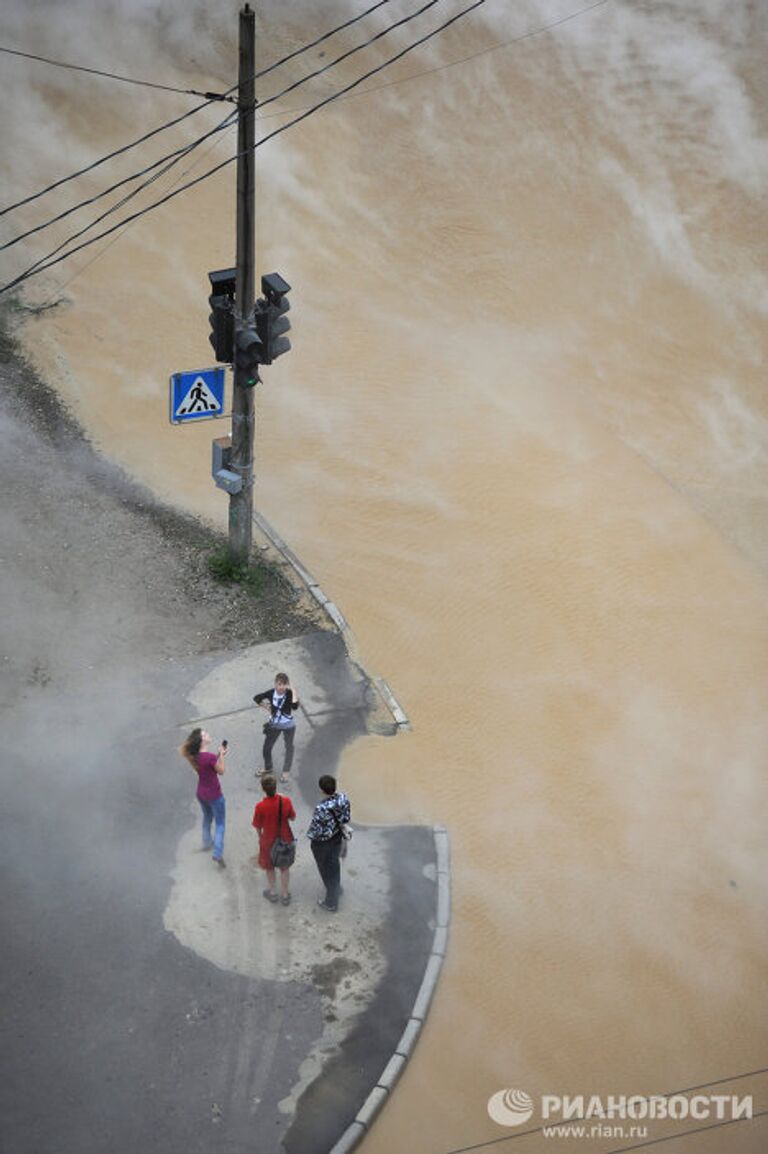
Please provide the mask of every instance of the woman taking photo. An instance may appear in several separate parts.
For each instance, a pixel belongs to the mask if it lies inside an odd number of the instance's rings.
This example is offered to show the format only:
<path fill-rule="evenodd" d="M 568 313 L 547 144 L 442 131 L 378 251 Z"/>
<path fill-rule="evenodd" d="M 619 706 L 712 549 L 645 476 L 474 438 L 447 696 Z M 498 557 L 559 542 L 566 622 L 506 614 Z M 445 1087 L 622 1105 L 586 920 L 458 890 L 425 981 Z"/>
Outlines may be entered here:
<path fill-rule="evenodd" d="M 267 874 L 268 888 L 263 890 L 263 896 L 271 902 L 276 903 L 280 899 L 285 907 L 290 904 L 291 896 L 289 890 L 290 865 L 295 855 L 295 839 L 289 824 L 296 816 L 291 799 L 277 793 L 277 783 L 275 777 L 271 774 L 262 776 L 261 785 L 266 797 L 255 806 L 252 824 L 259 834 L 260 843 L 258 864 Z M 273 846 L 278 838 L 285 843 L 291 843 L 294 852 L 286 852 L 287 864 L 274 864 L 273 857 Z M 280 869 L 281 885 L 281 897 L 276 893 L 276 868 Z"/>
<path fill-rule="evenodd" d="M 212 739 L 206 731 L 196 727 L 190 734 L 180 749 L 181 755 L 187 760 L 198 775 L 196 796 L 202 811 L 202 850 L 213 850 L 212 860 L 221 868 L 225 868 L 223 853 L 225 826 L 225 800 L 221 790 L 220 777 L 225 772 L 226 742 L 221 743 L 217 754 L 207 751 Z M 215 822 L 215 835 L 211 837 L 211 827 Z"/>

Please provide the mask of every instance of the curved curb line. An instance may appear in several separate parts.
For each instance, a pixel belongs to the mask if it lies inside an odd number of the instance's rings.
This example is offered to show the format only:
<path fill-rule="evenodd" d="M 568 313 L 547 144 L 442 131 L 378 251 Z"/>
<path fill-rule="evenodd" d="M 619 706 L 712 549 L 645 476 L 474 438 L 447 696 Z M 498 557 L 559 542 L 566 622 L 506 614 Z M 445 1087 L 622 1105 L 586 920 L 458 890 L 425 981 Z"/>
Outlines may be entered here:
<path fill-rule="evenodd" d="M 415 1002 L 405 1029 L 396 1048 L 376 1084 L 367 1097 L 355 1118 L 331 1149 L 328 1154 L 349 1154 L 366 1135 L 379 1111 L 388 1099 L 412 1052 L 422 1028 L 437 984 L 445 957 L 450 917 L 450 865 L 448 832 L 444 826 L 433 826 L 433 833 L 435 844 L 437 868 L 437 897 L 434 935 L 432 948 Z"/>
<path fill-rule="evenodd" d="M 261 513 L 254 511 L 253 521 L 262 533 L 296 574 L 331 620 L 341 635 L 350 658 L 360 667 L 357 657 L 357 646 L 350 626 L 337 606 L 324 592 L 312 575 Z M 408 717 L 398 702 L 387 683 L 381 678 L 367 675 L 369 680 L 373 684 L 394 720 L 397 730 L 410 730 L 411 726 Z"/>

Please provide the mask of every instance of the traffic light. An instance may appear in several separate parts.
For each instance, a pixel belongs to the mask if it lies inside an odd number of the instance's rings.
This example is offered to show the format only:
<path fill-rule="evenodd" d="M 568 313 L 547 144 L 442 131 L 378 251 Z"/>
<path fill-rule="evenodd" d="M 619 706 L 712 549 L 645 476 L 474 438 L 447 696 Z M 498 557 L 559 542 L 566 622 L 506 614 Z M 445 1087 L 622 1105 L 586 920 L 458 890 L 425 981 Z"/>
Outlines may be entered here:
<path fill-rule="evenodd" d="M 231 363 L 232 359 L 234 330 L 234 316 L 232 304 L 227 297 L 212 295 L 208 298 L 212 309 L 209 315 L 211 330 L 209 341 L 213 349 L 217 361 L 223 363 Z"/>
<path fill-rule="evenodd" d="M 209 316 L 211 331 L 209 337 L 217 362 L 232 363 L 235 328 L 234 305 L 236 269 L 215 270 L 208 274 L 212 290 L 208 300 L 212 310 Z"/>
<path fill-rule="evenodd" d="M 252 387 L 261 381 L 258 375 L 258 367 L 260 363 L 264 363 L 262 340 L 256 328 L 251 325 L 247 324 L 238 328 L 235 337 L 235 367 L 238 374 L 237 382 L 246 387 Z"/>
<path fill-rule="evenodd" d="M 262 277 L 261 284 L 264 299 L 257 302 L 255 319 L 262 342 L 264 353 L 262 363 L 269 364 L 291 348 L 290 340 L 284 335 L 291 329 L 290 321 L 285 315 L 291 308 L 286 295 L 291 291 L 291 287 L 277 272 Z"/>

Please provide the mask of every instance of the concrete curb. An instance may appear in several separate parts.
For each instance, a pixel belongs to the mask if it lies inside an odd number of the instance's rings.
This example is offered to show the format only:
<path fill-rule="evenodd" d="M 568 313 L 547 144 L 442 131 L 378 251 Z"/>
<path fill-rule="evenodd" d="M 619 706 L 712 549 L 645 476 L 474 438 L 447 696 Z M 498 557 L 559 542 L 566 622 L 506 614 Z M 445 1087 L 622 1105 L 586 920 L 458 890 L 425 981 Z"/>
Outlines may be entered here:
<path fill-rule="evenodd" d="M 350 659 L 359 666 L 356 641 L 347 621 L 337 606 L 324 592 L 312 575 L 302 564 L 294 553 L 262 514 L 255 510 L 253 517 L 253 522 L 263 535 L 291 568 L 333 623 L 341 635 Z M 377 691 L 394 721 L 397 730 L 410 730 L 411 726 L 408 717 L 396 699 L 387 683 L 381 678 L 369 676 L 370 681 Z"/>
<path fill-rule="evenodd" d="M 446 953 L 450 918 L 450 861 L 448 833 L 445 827 L 433 826 L 437 871 L 436 879 L 437 889 L 434 933 L 432 946 L 422 981 L 406 1026 L 396 1047 L 374 1087 L 367 1096 L 355 1118 L 330 1150 L 328 1154 L 350 1154 L 367 1134 L 380 1109 L 388 1099 L 409 1059 L 425 1021 L 439 978 Z M 332 621 L 341 636 L 350 659 L 360 667 L 355 640 L 349 625 L 336 605 L 325 593 L 314 578 L 261 513 L 253 512 L 254 524 L 292 570 Z M 410 730 L 410 721 L 386 682 L 381 678 L 368 676 L 394 720 L 397 730 Z"/>
<path fill-rule="evenodd" d="M 440 974 L 445 956 L 450 915 L 450 869 L 448 833 L 444 826 L 434 826 L 433 830 L 437 862 L 437 880 L 436 925 L 432 948 L 421 984 L 409 1020 L 397 1046 L 374 1088 L 370 1092 L 354 1120 L 330 1150 L 328 1154 L 349 1154 L 366 1135 L 379 1111 L 388 1099 L 414 1048 L 424 1023 Z"/>

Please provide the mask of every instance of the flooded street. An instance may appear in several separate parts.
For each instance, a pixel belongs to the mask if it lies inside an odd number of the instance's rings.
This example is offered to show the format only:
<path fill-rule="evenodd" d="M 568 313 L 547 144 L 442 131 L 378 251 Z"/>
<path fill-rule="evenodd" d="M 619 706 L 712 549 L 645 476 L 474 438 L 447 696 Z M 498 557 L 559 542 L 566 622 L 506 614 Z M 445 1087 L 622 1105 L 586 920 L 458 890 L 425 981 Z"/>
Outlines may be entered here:
<path fill-rule="evenodd" d="M 347 749 L 340 770 L 359 822 L 445 823 L 452 842 L 454 910 L 447 961 L 424 1033 L 394 1095 L 361 1148 L 365 1154 L 436 1154 L 513 1135 L 488 1119 L 487 1098 L 508 1086 L 534 1094 L 661 1094 L 766 1066 L 765 688 L 768 670 L 768 453 L 766 210 L 768 171 L 765 7 L 746 3 L 602 4 L 540 35 L 520 38 L 579 10 L 565 3 L 489 4 L 367 84 L 388 86 L 324 109 L 258 151 L 257 270 L 279 270 L 293 286 L 293 352 L 268 369 L 257 396 L 256 503 L 350 620 L 366 667 L 387 679 L 411 719 L 414 733 L 394 739 L 367 738 Z M 25 345 L 106 453 L 164 497 L 224 525 L 227 501 L 210 480 L 210 439 L 226 431 L 224 421 L 177 429 L 168 425 L 168 375 L 209 364 L 207 271 L 233 263 L 234 169 L 230 168 L 29 285 L 29 300 L 66 299 L 24 327 Z M 29 147 L 8 185 L 15 198 L 189 108 L 189 100 L 6 62 L 25 99 L 2 126 L 3 152 Z M 137 21 L 114 69 L 217 90 L 234 82 L 235 11 L 219 16 L 190 76 L 180 34 L 155 36 L 149 15 Z M 258 4 L 265 64 L 360 9 L 338 3 L 292 5 L 293 26 L 276 3 Z M 765 1119 L 667 1149 L 758 1154 L 766 1145 Z M 78 60 L 78 41 L 54 46 L 13 1 L 2 39 Z M 148 159 L 190 140 L 225 115 L 216 107 L 163 138 Z M 409 26 L 339 72 L 348 81 L 416 36 Z M 280 109 L 303 109 L 340 85 L 333 72 L 284 99 Z M 68 235 L 63 223 L 15 257 L 14 273 Z M 297 62 L 260 82 L 261 101 L 310 69 Z M 755 1095 L 755 1111 L 766 1107 L 766 1076 L 722 1089 Z M 192 177 L 235 152 L 231 133 L 190 173 Z M 98 20 L 89 33 L 99 59 L 113 59 Z M 180 6 L 180 26 L 201 35 L 203 16 Z M 326 49 L 326 60 L 364 37 L 350 32 Z M 513 1147 L 532 1154 L 553 1145 L 534 1135 Z M 149 161 L 135 152 L 122 160 L 126 173 Z M 46 214 L 30 205 L 21 221 L 29 228 Z M 73 30 L 93 7 L 72 3 Z M 269 108 L 258 136 L 284 121 Z M 617 1143 L 581 1143 L 599 1154 Z M 393 18 L 377 13 L 368 32 Z"/>

